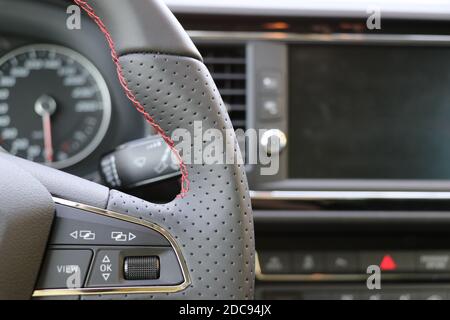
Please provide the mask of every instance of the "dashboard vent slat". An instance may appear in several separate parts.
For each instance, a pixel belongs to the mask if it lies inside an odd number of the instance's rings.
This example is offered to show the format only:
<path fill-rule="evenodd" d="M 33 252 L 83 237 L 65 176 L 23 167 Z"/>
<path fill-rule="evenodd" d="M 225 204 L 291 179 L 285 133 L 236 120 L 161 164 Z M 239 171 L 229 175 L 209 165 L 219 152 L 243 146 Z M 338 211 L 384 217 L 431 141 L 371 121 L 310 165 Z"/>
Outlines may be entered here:
<path fill-rule="evenodd" d="M 214 44 L 197 44 L 197 47 L 202 55 L 204 62 L 216 84 L 226 105 L 232 122 L 235 129 L 246 129 L 246 45 L 224 44 L 225 45 Z"/>
<path fill-rule="evenodd" d="M 243 74 L 235 73 L 223 73 L 225 74 L 219 73 L 215 73 L 215 79 L 218 80 L 244 80 L 246 79 L 246 75 L 242 73 Z"/>
<path fill-rule="evenodd" d="M 237 58 L 227 57 L 223 58 L 219 57 L 212 57 L 204 56 L 204 63 L 207 64 L 230 64 L 228 65 L 235 64 L 245 64 L 245 58 Z"/>

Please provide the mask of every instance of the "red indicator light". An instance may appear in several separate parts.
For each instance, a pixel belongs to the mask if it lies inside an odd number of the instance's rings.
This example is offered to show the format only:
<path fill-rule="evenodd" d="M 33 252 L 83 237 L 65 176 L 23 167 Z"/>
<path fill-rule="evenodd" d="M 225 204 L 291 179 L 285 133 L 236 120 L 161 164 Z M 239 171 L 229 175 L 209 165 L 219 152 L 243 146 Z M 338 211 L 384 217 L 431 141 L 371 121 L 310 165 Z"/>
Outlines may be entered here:
<path fill-rule="evenodd" d="M 380 264 L 380 269 L 384 271 L 392 271 L 397 269 L 397 265 L 394 260 L 390 255 L 385 255 L 382 260 Z"/>

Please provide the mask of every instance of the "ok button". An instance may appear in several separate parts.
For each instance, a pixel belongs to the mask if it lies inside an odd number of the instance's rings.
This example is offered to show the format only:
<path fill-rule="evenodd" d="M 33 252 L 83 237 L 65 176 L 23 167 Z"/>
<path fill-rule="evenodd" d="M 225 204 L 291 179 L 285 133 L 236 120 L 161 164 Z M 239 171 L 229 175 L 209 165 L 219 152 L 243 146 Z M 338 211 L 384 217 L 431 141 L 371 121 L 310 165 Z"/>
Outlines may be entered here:
<path fill-rule="evenodd" d="M 121 270 L 119 264 L 119 258 L 120 250 L 99 250 L 96 255 L 93 268 L 88 283 L 88 287 L 92 287 L 115 286 L 119 284 L 119 270 Z"/>

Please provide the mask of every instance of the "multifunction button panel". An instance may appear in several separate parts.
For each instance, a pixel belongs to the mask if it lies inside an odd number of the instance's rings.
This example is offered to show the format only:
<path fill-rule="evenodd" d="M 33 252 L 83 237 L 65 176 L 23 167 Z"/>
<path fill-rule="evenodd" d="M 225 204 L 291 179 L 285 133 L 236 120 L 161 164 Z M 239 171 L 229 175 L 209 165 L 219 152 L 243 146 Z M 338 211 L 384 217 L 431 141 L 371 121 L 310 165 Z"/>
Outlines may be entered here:
<path fill-rule="evenodd" d="M 153 287 L 168 288 L 173 291 L 186 282 L 186 271 L 183 267 L 179 253 L 172 245 L 167 236 L 162 234 L 159 227 L 154 229 L 143 224 L 132 222 L 121 215 L 113 215 L 92 209 L 88 210 L 56 203 L 56 214 L 49 245 L 36 288 L 35 296 L 49 295 L 63 292 L 68 294 L 73 290 L 74 294 L 95 293 L 95 288 L 104 293 L 113 288 L 117 288 L 115 292 L 122 290 L 140 288 L 139 293 Z"/>

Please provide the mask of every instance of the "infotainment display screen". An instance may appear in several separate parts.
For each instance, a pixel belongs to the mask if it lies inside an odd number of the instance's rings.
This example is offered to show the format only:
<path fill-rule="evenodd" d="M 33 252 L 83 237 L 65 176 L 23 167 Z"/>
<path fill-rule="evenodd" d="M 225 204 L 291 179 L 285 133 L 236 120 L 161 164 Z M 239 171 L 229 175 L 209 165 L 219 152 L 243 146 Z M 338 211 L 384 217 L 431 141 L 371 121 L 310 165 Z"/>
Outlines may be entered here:
<path fill-rule="evenodd" d="M 289 48 L 289 177 L 296 179 L 450 179 L 450 48 L 442 47 L 351 45 L 295 45 Z"/>

